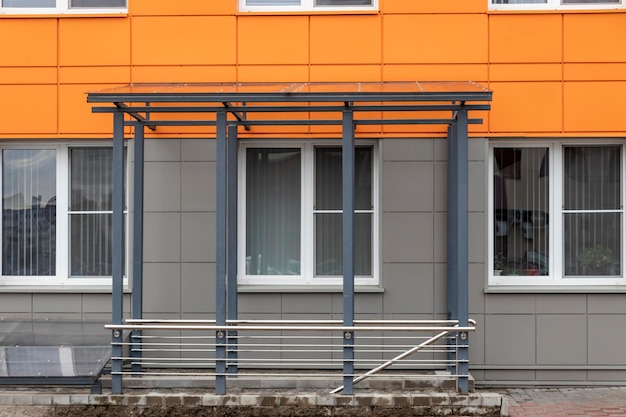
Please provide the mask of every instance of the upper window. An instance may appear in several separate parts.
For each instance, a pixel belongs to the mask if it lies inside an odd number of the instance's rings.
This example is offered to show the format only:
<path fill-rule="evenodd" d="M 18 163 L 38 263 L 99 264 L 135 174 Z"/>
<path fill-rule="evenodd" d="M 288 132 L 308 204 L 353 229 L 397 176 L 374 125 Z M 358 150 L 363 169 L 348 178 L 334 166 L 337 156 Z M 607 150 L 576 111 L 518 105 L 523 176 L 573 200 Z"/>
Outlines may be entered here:
<path fill-rule="evenodd" d="M 308 143 L 297 145 L 257 146 L 247 143 L 243 150 L 242 201 L 240 205 L 240 284 L 276 284 L 283 285 L 324 284 L 331 285 L 340 284 L 343 272 L 342 217 L 342 148 L 338 146 L 316 145 Z M 376 243 L 377 229 L 375 188 L 375 148 L 373 144 L 366 146 L 357 146 L 355 152 L 355 267 L 356 283 L 360 285 L 378 284 L 376 269 Z"/>
<path fill-rule="evenodd" d="M 345 10 L 375 10 L 377 7 L 378 0 L 239 0 L 240 10 L 243 11 L 322 11 Z"/>
<path fill-rule="evenodd" d="M 624 0 L 490 0 L 490 8 L 494 10 L 552 10 L 561 9 L 565 10 L 570 9 L 607 9 L 624 8 Z"/>
<path fill-rule="evenodd" d="M 89 284 L 109 285 L 112 271 L 112 241 L 111 237 L 112 201 L 112 147 L 101 147 L 42 146 L 38 147 L 6 147 L 1 151 L 2 217 L 2 275 L 0 282 L 4 284 L 25 285 L 31 284 L 44 285 Z"/>
<path fill-rule="evenodd" d="M 624 195 L 623 191 L 624 151 L 622 144 L 580 144 L 553 143 L 542 145 L 496 145 L 491 148 L 491 215 L 490 230 L 491 285 L 609 285 L 626 284 L 624 277 Z"/>
<path fill-rule="evenodd" d="M 95 13 L 127 13 L 127 0 L 0 0 L 0 13 L 9 14 L 59 14 L 72 13 L 76 14 Z"/>

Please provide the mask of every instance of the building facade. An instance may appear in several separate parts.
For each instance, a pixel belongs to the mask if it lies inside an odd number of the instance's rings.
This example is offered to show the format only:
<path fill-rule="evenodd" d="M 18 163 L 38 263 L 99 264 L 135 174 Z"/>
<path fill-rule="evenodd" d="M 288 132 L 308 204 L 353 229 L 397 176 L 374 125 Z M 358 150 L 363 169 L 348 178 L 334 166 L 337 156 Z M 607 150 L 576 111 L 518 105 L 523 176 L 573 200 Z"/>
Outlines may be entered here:
<path fill-rule="evenodd" d="M 620 98 L 626 89 L 626 7 L 618 1 L 525 1 L 469 0 L 427 1 L 380 0 L 168 2 L 159 0 L 97 1 L 51 0 L 47 3 L 15 0 L 2 2 L 0 60 L 3 235 L 0 315 L 10 317 L 108 318 L 111 314 L 112 121 L 110 115 L 94 113 L 85 93 L 139 83 L 280 83 L 434 81 L 473 81 L 494 92 L 490 112 L 478 112 L 484 122 L 469 125 L 468 182 L 469 254 L 469 315 L 478 322 L 478 331 L 470 336 L 470 370 L 475 379 L 489 383 L 614 383 L 625 380 L 626 364 L 620 349 L 626 339 L 619 330 L 626 313 L 624 202 L 626 123 Z M 336 126 L 256 126 L 239 132 L 238 282 L 240 318 L 341 318 L 340 199 L 341 143 Z M 436 125 L 372 125 L 356 126 L 355 173 L 355 315 L 362 319 L 438 319 L 446 317 L 446 165 L 446 126 Z M 216 148 L 214 127 L 161 126 L 145 133 L 143 312 L 145 318 L 212 318 L 215 314 Z M 124 160 L 130 174 L 134 156 L 130 145 Z M 130 275 L 130 245 L 126 245 L 126 275 Z M 130 184 L 124 210 L 132 213 Z M 125 134 L 132 143 L 132 129 L 126 126 Z"/>

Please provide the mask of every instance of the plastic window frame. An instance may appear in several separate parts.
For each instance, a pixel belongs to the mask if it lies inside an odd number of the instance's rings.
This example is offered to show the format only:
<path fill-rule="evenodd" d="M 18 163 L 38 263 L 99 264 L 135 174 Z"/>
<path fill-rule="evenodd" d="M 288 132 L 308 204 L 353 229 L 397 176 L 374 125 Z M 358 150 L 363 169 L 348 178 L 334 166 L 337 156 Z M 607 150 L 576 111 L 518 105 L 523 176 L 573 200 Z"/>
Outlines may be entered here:
<path fill-rule="evenodd" d="M 45 288 L 62 287 L 67 289 L 78 288 L 87 289 L 97 287 L 105 287 L 110 289 L 112 282 L 112 276 L 70 276 L 70 215 L 69 211 L 70 171 L 70 149 L 75 148 L 97 147 L 99 148 L 112 146 L 110 142 L 76 142 L 59 144 L 41 143 L 31 143 L 27 144 L 9 143 L 0 146 L 0 152 L 6 149 L 54 149 L 56 153 L 57 194 L 56 233 L 56 274 L 48 276 L 13 276 L 3 275 L 0 270 L 0 286 L 9 288 L 14 287 L 38 287 Z M 129 185 L 131 175 L 126 175 L 127 202 L 125 212 L 127 219 L 125 223 L 125 241 L 126 245 L 124 287 L 128 286 L 128 277 L 131 264 L 130 238 L 131 220 L 128 215 L 132 201 L 128 199 L 131 194 Z M 130 174 L 131 164 L 131 147 L 127 147 L 126 169 Z M 0 186 L 2 183 L 2 162 L 0 158 Z"/>
<path fill-rule="evenodd" d="M 328 12 L 339 11 L 343 12 L 348 11 L 377 11 L 379 6 L 379 0 L 371 0 L 372 5 L 348 5 L 326 6 L 315 6 L 315 0 L 299 0 L 301 1 L 300 5 L 247 5 L 247 0 L 238 0 L 238 8 L 240 12 Z"/>
<path fill-rule="evenodd" d="M 74 8 L 70 7 L 70 0 L 56 0 L 56 7 L 8 7 L 2 6 L 2 0 L 0 0 L 0 15 L 82 15 L 89 14 L 112 15 L 124 15 L 128 13 L 128 0 L 126 0 L 126 7 L 86 7 Z"/>
<path fill-rule="evenodd" d="M 536 141 L 526 140 L 493 140 L 489 142 L 487 164 L 487 205 L 487 256 L 486 260 L 487 280 L 487 288 L 496 289 L 507 288 L 538 289 L 551 287 L 566 288 L 594 288 L 626 286 L 626 236 L 625 232 L 626 214 L 624 207 L 625 191 L 621 196 L 622 201 L 621 210 L 622 219 L 621 226 L 622 245 L 621 256 L 621 276 L 611 277 L 568 277 L 564 275 L 562 262 L 564 258 L 563 246 L 561 242 L 563 238 L 563 149 L 568 146 L 604 146 L 617 145 L 621 146 L 621 172 L 622 190 L 625 183 L 626 159 L 626 142 L 622 140 L 598 139 L 575 140 Z M 493 181 L 494 169 L 493 165 L 494 149 L 505 147 L 530 148 L 545 147 L 549 150 L 549 194 L 551 198 L 549 205 L 549 262 L 548 267 L 549 275 L 543 276 L 501 276 L 494 275 L 493 261 L 494 255 L 494 220 Z"/>
<path fill-rule="evenodd" d="M 307 141 L 289 140 L 271 141 L 267 140 L 259 141 L 252 141 L 241 142 L 238 157 L 238 275 L 238 286 L 273 286 L 277 287 L 304 286 L 318 287 L 327 286 L 342 286 L 343 280 L 342 276 L 315 276 L 314 270 L 315 252 L 314 197 L 314 160 L 316 147 L 335 146 L 341 146 L 341 140 L 321 140 Z M 302 152 L 301 179 L 301 275 L 246 275 L 246 149 L 261 148 L 300 148 Z M 374 287 L 380 285 L 380 246 L 379 242 L 380 236 L 379 172 L 380 168 L 378 140 L 359 140 L 356 146 L 371 146 L 373 151 L 372 182 L 372 198 L 373 202 L 372 227 L 372 276 L 355 276 L 355 285 L 365 287 Z"/>

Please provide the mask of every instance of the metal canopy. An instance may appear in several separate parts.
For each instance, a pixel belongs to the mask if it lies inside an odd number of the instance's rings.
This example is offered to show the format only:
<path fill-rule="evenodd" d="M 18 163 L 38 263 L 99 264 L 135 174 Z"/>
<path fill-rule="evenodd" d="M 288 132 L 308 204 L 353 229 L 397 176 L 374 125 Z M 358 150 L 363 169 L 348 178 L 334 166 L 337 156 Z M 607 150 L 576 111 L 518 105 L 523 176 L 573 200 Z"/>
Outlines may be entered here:
<path fill-rule="evenodd" d="M 134 168 L 133 270 L 132 319 L 142 318 L 143 163 L 144 127 L 157 131 L 157 126 L 215 126 L 216 154 L 216 324 L 222 326 L 230 319 L 237 319 L 237 220 L 237 157 L 238 125 L 246 129 L 246 137 L 254 137 L 254 126 L 311 125 L 335 125 L 341 134 L 343 158 L 343 323 L 349 327 L 354 321 L 354 150 L 357 125 L 447 125 L 448 152 L 448 224 L 447 228 L 448 258 L 447 278 L 448 318 L 458 320 L 460 327 L 468 325 L 468 228 L 467 209 L 468 125 L 482 123 L 482 119 L 469 118 L 469 112 L 489 110 L 492 93 L 480 85 L 472 82 L 366 82 L 362 83 L 246 83 L 134 84 L 87 94 L 87 101 L 94 104 L 93 113 L 113 113 L 113 233 L 114 249 L 112 325 L 122 324 L 124 220 L 123 213 L 123 154 L 124 126 L 134 126 L 135 163 Z M 226 375 L 238 371 L 228 365 L 228 359 L 236 354 L 236 333 L 216 332 L 216 393 L 226 393 Z M 468 361 L 467 333 L 459 332 L 459 348 L 454 354 L 458 360 L 458 390 L 464 394 L 468 392 Z M 113 331 L 112 393 L 122 393 L 122 335 Z M 347 331 L 344 337 L 344 393 L 351 394 L 353 386 L 354 335 Z"/>

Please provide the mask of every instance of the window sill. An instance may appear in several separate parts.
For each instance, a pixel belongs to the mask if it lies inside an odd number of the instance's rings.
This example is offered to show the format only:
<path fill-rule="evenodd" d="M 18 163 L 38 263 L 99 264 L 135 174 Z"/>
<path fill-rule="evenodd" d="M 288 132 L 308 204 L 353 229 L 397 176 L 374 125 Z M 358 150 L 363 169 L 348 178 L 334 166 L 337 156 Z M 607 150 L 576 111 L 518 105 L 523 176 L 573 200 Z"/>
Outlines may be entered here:
<path fill-rule="evenodd" d="M 553 286 L 514 286 L 510 285 L 504 286 L 495 286 L 487 286 L 484 290 L 484 294 L 518 294 L 522 293 L 537 294 L 547 293 L 552 294 L 558 293 L 569 294 L 610 293 L 626 293 L 626 285 L 617 285 L 595 286 L 580 285 L 576 286 L 569 285 Z"/>
<path fill-rule="evenodd" d="M 269 285 L 238 285 L 238 293 L 343 293 L 343 287 L 330 285 L 326 286 L 301 285 L 291 286 Z M 384 288 L 379 286 L 355 286 L 355 293 L 384 293 Z"/>

